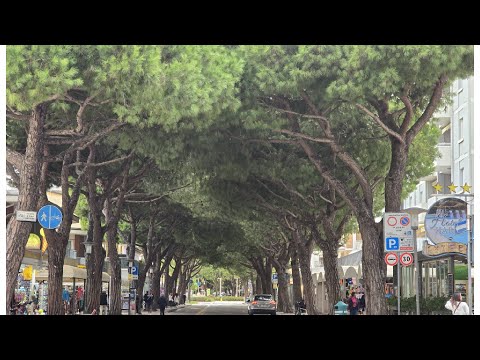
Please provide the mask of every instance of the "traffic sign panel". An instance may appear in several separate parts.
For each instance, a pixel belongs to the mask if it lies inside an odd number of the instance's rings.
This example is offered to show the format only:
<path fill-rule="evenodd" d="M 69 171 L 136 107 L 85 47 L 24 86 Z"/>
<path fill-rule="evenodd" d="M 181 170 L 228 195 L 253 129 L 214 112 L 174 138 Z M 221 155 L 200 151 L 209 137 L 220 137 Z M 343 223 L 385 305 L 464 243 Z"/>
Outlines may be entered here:
<path fill-rule="evenodd" d="M 387 265 L 393 266 L 397 264 L 398 262 L 398 257 L 395 253 L 391 252 L 385 255 L 385 261 Z"/>
<path fill-rule="evenodd" d="M 62 219 L 62 214 L 61 210 L 57 207 L 53 205 L 44 205 L 38 212 L 38 221 L 43 228 L 50 229 L 54 229 L 59 227 L 61 223 Z"/>
<path fill-rule="evenodd" d="M 411 222 L 409 214 L 405 213 L 384 213 L 384 249 L 386 252 L 391 251 L 413 251 L 414 247 L 413 240 L 413 232 L 411 229 Z"/>
<path fill-rule="evenodd" d="M 408 266 L 412 264 L 414 259 L 413 254 L 409 253 L 402 253 L 400 256 L 400 263 L 405 266 Z"/>

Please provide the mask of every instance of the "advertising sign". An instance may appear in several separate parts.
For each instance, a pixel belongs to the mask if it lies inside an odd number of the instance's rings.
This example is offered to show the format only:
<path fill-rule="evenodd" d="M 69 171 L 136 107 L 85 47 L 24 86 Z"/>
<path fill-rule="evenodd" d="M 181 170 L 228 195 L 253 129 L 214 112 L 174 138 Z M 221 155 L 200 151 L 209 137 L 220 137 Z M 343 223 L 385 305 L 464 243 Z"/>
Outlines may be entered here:
<path fill-rule="evenodd" d="M 465 201 L 455 198 L 446 198 L 439 200 L 432 205 L 425 217 L 425 228 L 427 237 L 436 245 L 442 243 L 454 242 L 458 243 L 467 244 L 468 239 L 467 228 L 467 204 Z"/>

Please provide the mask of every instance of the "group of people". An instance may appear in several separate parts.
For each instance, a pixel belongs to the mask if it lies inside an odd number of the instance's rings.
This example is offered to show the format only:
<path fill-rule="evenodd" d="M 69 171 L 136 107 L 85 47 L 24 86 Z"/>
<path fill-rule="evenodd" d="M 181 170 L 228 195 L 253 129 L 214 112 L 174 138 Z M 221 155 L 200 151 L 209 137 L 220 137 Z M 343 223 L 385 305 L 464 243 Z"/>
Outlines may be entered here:
<path fill-rule="evenodd" d="M 160 310 L 161 315 L 165 315 L 165 307 L 169 306 L 173 307 L 178 305 L 178 301 L 182 301 L 179 303 L 185 304 L 186 300 L 186 294 L 182 295 L 181 300 L 178 293 L 170 294 L 167 301 L 167 299 L 164 293 L 162 293 L 159 298 L 157 302 Z M 141 296 L 137 294 L 136 301 L 136 313 L 141 315 L 142 305 L 142 301 L 143 299 L 144 306 L 144 310 L 150 312 L 151 314 L 153 306 L 154 300 L 154 294 L 148 291 L 147 290 L 142 299 Z"/>
<path fill-rule="evenodd" d="M 356 294 L 354 290 L 350 293 L 350 297 L 346 301 L 348 306 L 347 309 L 349 311 L 350 315 L 353 315 L 364 314 L 365 310 L 365 295 L 364 293 L 360 293 Z"/>

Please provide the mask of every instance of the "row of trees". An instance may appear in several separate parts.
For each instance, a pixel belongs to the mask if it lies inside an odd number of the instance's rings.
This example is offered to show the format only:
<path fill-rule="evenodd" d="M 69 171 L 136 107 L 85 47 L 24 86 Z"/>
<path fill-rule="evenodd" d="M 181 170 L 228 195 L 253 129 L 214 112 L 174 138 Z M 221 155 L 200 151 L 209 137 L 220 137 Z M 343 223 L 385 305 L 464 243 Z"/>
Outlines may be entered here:
<path fill-rule="evenodd" d="M 46 190 L 51 183 L 62 185 L 64 222 L 58 230 L 45 232 L 49 241 L 49 281 L 53 293 L 49 298 L 49 313 L 60 313 L 62 265 L 74 210 L 82 192 L 88 200 L 89 233 L 95 245 L 88 267 L 89 288 L 99 289 L 104 258 L 102 243 L 106 237 L 112 270 L 112 310 L 120 311 L 120 270 L 115 243 L 121 239 L 130 242 L 130 257 L 137 243 L 143 246 L 147 266 L 161 274 L 172 262 L 186 267 L 189 261 L 243 266 L 257 273 L 256 284 L 264 291 L 270 291 L 272 266 L 279 275 L 279 307 L 287 309 L 285 269 L 291 263 L 296 299 L 299 295 L 300 272 L 309 313 L 316 313 L 309 259 L 315 245 L 323 251 L 330 306 L 338 299 L 337 250 L 343 234 L 357 223 L 363 239 L 363 264 L 368 314 L 386 314 L 383 289 L 386 267 L 383 261 L 382 224 L 374 221 L 381 211 L 399 211 L 402 197 L 420 177 L 431 173 L 438 130 L 432 119 L 434 111 L 445 102 L 444 92 L 452 80 L 473 73 L 473 47 L 467 46 L 14 46 L 7 49 L 7 169 L 19 188 L 19 210 L 36 210 L 46 202 Z M 7 297 L 12 295 L 30 227 L 11 218 L 7 230 Z M 97 306 L 100 292 L 92 294 L 90 308 Z"/>

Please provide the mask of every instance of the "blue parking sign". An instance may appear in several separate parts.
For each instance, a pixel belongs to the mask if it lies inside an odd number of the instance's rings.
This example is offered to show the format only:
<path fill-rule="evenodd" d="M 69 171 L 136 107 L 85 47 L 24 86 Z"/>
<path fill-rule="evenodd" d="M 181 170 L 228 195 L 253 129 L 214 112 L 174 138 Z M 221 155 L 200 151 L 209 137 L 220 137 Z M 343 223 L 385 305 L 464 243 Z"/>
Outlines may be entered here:
<path fill-rule="evenodd" d="M 385 250 L 388 251 L 399 251 L 400 249 L 400 241 L 398 237 L 387 237 L 385 240 Z"/>

